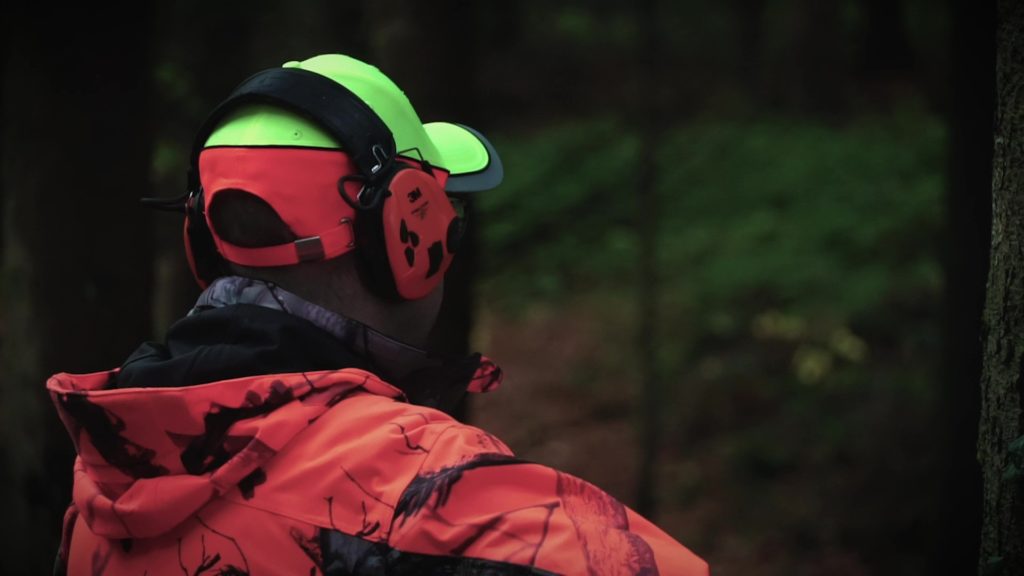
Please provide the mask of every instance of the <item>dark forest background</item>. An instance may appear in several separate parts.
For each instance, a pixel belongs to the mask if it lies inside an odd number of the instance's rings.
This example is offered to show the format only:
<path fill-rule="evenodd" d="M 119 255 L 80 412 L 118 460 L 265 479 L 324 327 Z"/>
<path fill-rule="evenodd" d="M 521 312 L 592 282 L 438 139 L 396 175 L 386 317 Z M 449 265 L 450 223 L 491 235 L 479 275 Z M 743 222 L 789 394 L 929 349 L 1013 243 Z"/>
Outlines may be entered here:
<path fill-rule="evenodd" d="M 376 64 L 406 91 L 424 121 L 455 120 L 489 134 L 505 161 L 506 183 L 472 205 L 472 247 L 454 270 L 435 344 L 445 350 L 480 349 L 504 366 L 506 387 L 467 406 L 468 419 L 504 438 L 520 455 L 581 475 L 638 509 L 711 563 L 715 574 L 803 575 L 964 574 L 976 572 L 981 490 L 975 452 L 978 418 L 979 326 L 989 244 L 995 7 L 961 0 L 474 1 L 186 1 L 116 7 L 28 5 L 3 19 L 0 366 L 0 574 L 42 573 L 52 565 L 63 510 L 69 500 L 73 449 L 43 390 L 53 371 L 86 372 L 116 367 L 143 339 L 158 338 L 198 295 L 183 260 L 179 219 L 141 210 L 138 197 L 180 195 L 191 136 L 209 110 L 251 72 L 325 52 L 344 52 Z"/>

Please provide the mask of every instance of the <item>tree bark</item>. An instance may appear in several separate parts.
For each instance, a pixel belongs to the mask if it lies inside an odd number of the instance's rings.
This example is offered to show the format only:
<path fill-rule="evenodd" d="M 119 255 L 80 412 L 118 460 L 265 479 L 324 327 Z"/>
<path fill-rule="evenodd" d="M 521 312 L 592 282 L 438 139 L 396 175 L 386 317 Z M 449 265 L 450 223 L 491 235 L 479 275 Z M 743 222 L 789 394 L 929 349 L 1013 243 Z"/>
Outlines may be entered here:
<path fill-rule="evenodd" d="M 150 331 L 151 249 L 148 214 L 137 205 L 149 184 L 151 134 L 148 122 L 150 63 L 150 7 L 144 2 L 114 13 L 92 5 L 66 5 L 55 14 L 49 5 L 25 4 L 16 26 L 10 26 L 4 84 L 4 225 L 2 370 L 3 398 L 0 407 L 0 509 L 5 510 L 0 535 L 7 551 L 0 556 L 0 574 L 38 574 L 52 571 L 63 513 L 71 497 L 73 447 L 45 391 L 44 382 L 51 373 L 97 371 L 116 367 Z"/>
<path fill-rule="evenodd" d="M 996 112 L 992 186 L 993 204 L 992 244 L 988 288 L 983 322 L 984 328 L 981 423 L 979 433 L 979 454 L 983 475 L 983 518 L 979 564 L 982 574 L 1018 575 L 1024 573 L 1024 406 L 1021 401 L 1024 388 L 1024 4 L 1016 0 L 999 0 L 997 5 Z"/>

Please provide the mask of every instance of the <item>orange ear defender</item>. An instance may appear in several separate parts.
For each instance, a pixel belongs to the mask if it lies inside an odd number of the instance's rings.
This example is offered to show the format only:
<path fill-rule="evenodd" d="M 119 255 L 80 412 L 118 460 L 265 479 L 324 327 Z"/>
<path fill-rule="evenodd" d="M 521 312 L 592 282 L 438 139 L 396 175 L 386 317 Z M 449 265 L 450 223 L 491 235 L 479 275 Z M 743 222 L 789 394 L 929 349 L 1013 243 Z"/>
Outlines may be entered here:
<path fill-rule="evenodd" d="M 242 83 L 206 120 L 195 139 L 190 160 L 188 193 L 184 199 L 186 252 L 194 276 L 202 287 L 225 272 L 224 260 L 247 266 L 279 266 L 334 257 L 354 248 L 365 280 L 381 296 L 410 300 L 425 297 L 438 286 L 450 266 L 465 227 L 444 190 L 447 173 L 421 159 L 398 155 L 391 130 L 364 101 L 344 86 L 314 72 L 296 68 L 277 68 L 260 72 Z M 337 182 L 337 192 L 354 210 L 354 218 L 334 222 L 335 228 L 351 227 L 354 238 L 343 229 L 328 229 L 284 245 L 239 250 L 220 239 L 208 223 L 206 211 L 218 189 L 205 193 L 202 183 L 209 181 L 206 173 L 200 181 L 199 158 L 210 135 L 231 112 L 249 104 L 270 104 L 291 110 L 320 125 L 342 145 L 349 169 Z M 296 202 L 283 207 L 284 199 L 275 197 L 272 187 L 259 195 L 277 210 L 297 210 Z M 301 210 L 318 210 L 302 205 Z"/>
<path fill-rule="evenodd" d="M 424 161 L 418 169 L 402 163 L 397 164 L 385 187 L 363 187 L 355 199 L 349 195 L 344 184 L 339 183 L 339 192 L 356 209 L 355 232 L 360 244 L 364 275 L 385 295 L 411 300 L 424 297 L 438 285 L 449 267 L 462 232 L 463 222 L 457 215 L 440 182 L 431 174 L 432 168 Z"/>

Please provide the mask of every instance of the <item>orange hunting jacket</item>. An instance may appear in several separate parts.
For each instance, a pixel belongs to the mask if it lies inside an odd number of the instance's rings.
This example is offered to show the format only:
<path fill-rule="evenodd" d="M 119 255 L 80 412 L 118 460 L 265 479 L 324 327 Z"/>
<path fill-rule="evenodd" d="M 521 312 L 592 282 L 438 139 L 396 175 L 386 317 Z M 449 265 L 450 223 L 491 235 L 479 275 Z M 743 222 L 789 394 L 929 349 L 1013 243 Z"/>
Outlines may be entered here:
<path fill-rule="evenodd" d="M 349 368 L 234 378 L 181 387 L 115 387 L 118 370 L 86 375 L 56 374 L 46 386 L 77 448 L 72 504 L 67 513 L 57 571 L 73 575 L 403 574 L 626 574 L 707 575 L 707 564 L 651 523 L 591 484 L 542 465 L 520 460 L 497 438 L 434 409 L 409 403 L 403 392 L 363 369 Z M 487 387 L 496 367 L 484 361 L 469 387 Z"/>

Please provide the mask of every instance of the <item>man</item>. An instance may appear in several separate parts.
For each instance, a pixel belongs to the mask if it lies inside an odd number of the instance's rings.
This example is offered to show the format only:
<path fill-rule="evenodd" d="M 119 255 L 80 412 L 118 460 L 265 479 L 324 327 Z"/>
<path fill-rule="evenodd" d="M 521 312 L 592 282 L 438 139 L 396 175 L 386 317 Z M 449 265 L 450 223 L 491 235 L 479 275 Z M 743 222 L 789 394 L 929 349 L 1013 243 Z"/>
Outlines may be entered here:
<path fill-rule="evenodd" d="M 67 512 L 57 570 L 71 574 L 707 574 L 706 564 L 666 534 L 594 486 L 551 468 L 517 459 L 500 440 L 447 415 L 466 392 L 486 392 L 498 386 L 502 372 L 484 357 L 449 358 L 420 350 L 438 313 L 444 277 L 466 225 L 448 193 L 479 191 L 499 184 L 503 168 L 490 143 L 472 129 L 449 123 L 422 124 L 402 92 L 376 68 L 342 55 L 325 55 L 259 73 L 242 84 L 210 117 L 195 141 L 186 209 L 186 246 L 192 268 L 205 290 L 189 315 L 170 328 L 164 344 L 144 343 L 118 370 L 88 375 L 57 374 L 47 386 L 77 449 L 73 503 Z"/>

